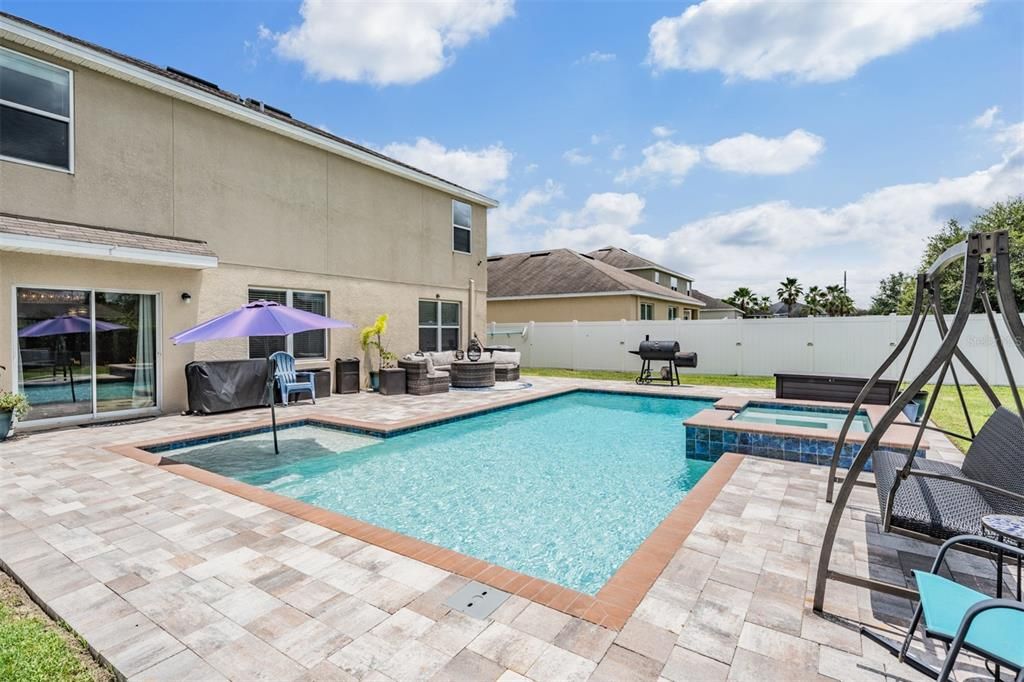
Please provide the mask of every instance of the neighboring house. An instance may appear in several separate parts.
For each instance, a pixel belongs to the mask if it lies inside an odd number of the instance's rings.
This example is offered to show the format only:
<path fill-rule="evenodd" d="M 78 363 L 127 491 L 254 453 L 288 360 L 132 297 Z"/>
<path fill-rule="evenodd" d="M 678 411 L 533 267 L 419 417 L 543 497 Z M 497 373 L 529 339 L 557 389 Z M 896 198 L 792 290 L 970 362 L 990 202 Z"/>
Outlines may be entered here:
<path fill-rule="evenodd" d="M 690 295 L 704 303 L 705 307 L 701 310 L 700 317 L 703 320 L 720 319 L 739 319 L 743 318 L 743 314 L 741 310 L 727 303 L 722 300 L 705 294 L 695 289 L 691 289 Z"/>
<path fill-rule="evenodd" d="M 488 320 L 499 323 L 509 323 L 570 321 L 647 320 L 697 319 L 703 306 L 699 300 L 599 260 L 592 256 L 567 249 L 501 255 L 488 258 Z"/>
<path fill-rule="evenodd" d="M 687 275 L 672 270 L 623 249 L 609 246 L 587 253 L 591 257 L 675 291 L 690 295 L 692 290 L 693 278 Z"/>
<path fill-rule="evenodd" d="M 187 406 L 183 365 L 194 359 L 262 358 L 274 350 L 290 350 L 302 368 L 328 367 L 332 358 L 359 355 L 358 328 L 192 345 L 172 346 L 169 335 L 260 297 L 366 326 L 381 312 L 391 316 L 388 340 L 394 352 L 462 347 L 486 323 L 486 222 L 493 200 L 297 120 L 270 105 L 237 96 L 199 78 L 134 59 L 6 14 L 0 14 L 0 250 L 0 312 L 13 323 L 0 325 L 0 387 L 26 391 L 34 405 L 28 418 L 74 421 L 179 410 Z"/>
<path fill-rule="evenodd" d="M 804 316 L 804 312 L 806 307 L 804 304 L 797 302 L 793 304 L 791 314 L 789 306 L 782 302 L 775 302 L 769 309 L 770 317 L 799 317 Z"/>

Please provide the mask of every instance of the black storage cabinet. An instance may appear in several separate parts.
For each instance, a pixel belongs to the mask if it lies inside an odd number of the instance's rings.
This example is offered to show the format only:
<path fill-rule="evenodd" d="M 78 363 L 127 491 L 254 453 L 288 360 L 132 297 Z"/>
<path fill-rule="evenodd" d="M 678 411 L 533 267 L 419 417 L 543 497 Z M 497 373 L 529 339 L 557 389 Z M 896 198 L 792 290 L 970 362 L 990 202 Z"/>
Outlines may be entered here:
<path fill-rule="evenodd" d="M 868 378 L 843 375 L 828 375 L 789 373 L 776 373 L 775 377 L 776 381 L 776 398 L 786 399 L 840 402 L 852 403 L 866 384 Z M 865 404 L 887 405 L 891 404 L 898 389 L 897 382 L 893 380 L 879 379 L 865 400 Z"/>
<path fill-rule="evenodd" d="M 359 358 L 354 357 L 352 358 L 336 359 L 335 364 L 335 393 L 341 394 L 354 393 L 358 393 L 360 388 L 360 362 Z"/>
<path fill-rule="evenodd" d="M 185 366 L 189 411 L 198 414 L 209 414 L 254 407 L 267 406 L 266 393 L 266 385 L 268 366 L 265 359 L 230 361 L 202 361 L 190 362 Z"/>

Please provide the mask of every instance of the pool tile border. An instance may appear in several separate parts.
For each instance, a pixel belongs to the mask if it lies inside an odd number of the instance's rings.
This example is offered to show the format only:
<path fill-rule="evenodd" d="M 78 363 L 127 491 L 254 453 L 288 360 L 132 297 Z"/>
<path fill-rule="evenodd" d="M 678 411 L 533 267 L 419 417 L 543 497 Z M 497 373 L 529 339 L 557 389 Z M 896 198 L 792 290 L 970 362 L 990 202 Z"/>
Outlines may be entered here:
<path fill-rule="evenodd" d="M 436 567 L 514 594 L 564 613 L 616 631 L 621 629 L 741 463 L 744 455 L 724 453 L 595 595 L 589 595 L 445 548 L 183 463 L 148 449 L 184 440 L 178 436 L 148 442 L 105 446 L 109 451 L 167 471 Z M 384 435 L 407 431 L 578 391 L 576 387 L 550 389 L 542 394 L 512 400 L 483 409 L 469 408 L 387 424 L 343 419 L 324 415 L 278 419 L 278 426 L 312 423 Z M 270 427 L 270 419 L 233 428 L 222 428 L 189 434 L 189 441 L 232 434 L 264 431 Z M 605 391 L 650 397 L 651 393 L 627 391 Z M 688 396 L 664 396 L 684 399 Z"/>

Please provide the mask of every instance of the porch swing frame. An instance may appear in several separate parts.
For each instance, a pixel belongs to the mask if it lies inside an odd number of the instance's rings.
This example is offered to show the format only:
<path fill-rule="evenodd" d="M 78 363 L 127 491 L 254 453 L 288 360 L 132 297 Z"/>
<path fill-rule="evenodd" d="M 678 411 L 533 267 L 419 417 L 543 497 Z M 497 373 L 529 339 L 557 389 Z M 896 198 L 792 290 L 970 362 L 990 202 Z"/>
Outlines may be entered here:
<path fill-rule="evenodd" d="M 1024 424 L 1024 407 L 995 318 L 987 288 L 981 281 L 982 266 L 986 259 L 990 262 L 1001 316 L 1017 350 L 1024 357 L 1024 325 L 1011 285 L 1009 232 L 1003 231 L 969 233 L 966 239 L 943 252 L 926 272 L 917 276 L 914 308 L 904 334 L 893 350 L 867 382 L 848 412 L 835 447 L 830 468 L 826 499 L 834 504 L 823 539 L 817 568 L 813 610 L 822 613 L 827 583 L 832 580 L 914 600 L 919 594 L 910 588 L 831 569 L 830 562 L 841 520 L 854 488 L 875 484 L 858 480 L 885 432 L 893 425 L 911 401 L 938 372 L 939 378 L 929 399 L 912 448 L 889 494 L 883 514 L 883 530 L 934 543 L 940 539 L 911 530 L 891 527 L 890 518 L 899 482 L 911 475 L 936 478 L 996 491 L 1017 498 L 1021 497 L 978 481 L 955 478 L 942 473 L 910 469 L 925 430 L 931 430 L 971 441 L 976 434 L 954 364 L 954 358 L 972 376 L 994 407 L 1001 407 L 1001 402 L 987 381 L 958 347 L 975 302 L 980 297 L 1018 413 Z M 837 477 L 838 462 L 852 422 L 875 384 L 909 346 L 898 385 L 905 379 L 929 313 L 934 316 L 941 340 L 939 346 L 924 367 L 895 398 L 863 444 L 843 477 Z M 970 437 L 927 425 L 947 372 L 952 375 L 967 422 Z M 951 322 L 947 326 L 941 303 L 941 277 L 950 266 L 962 261 L 964 271 L 959 301 Z M 838 482 L 842 484 L 836 494 L 833 486 Z"/>

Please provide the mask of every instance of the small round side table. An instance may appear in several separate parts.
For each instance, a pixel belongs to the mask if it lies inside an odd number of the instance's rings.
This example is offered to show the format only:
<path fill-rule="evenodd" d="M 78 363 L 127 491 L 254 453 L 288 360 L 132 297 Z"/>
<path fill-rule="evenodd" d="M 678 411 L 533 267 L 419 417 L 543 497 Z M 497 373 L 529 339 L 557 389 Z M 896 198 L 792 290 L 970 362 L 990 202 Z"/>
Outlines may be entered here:
<path fill-rule="evenodd" d="M 990 514 L 982 517 L 981 521 L 983 529 L 988 534 L 994 536 L 997 540 L 1020 547 L 1024 547 L 1024 516 L 1005 514 Z M 1002 598 L 1003 586 L 1003 569 L 1004 553 L 1000 550 L 997 554 L 998 577 L 997 588 L 997 598 Z M 1016 600 L 1021 601 L 1022 569 L 1022 562 L 1018 556 L 1016 576 L 1017 588 Z"/>

